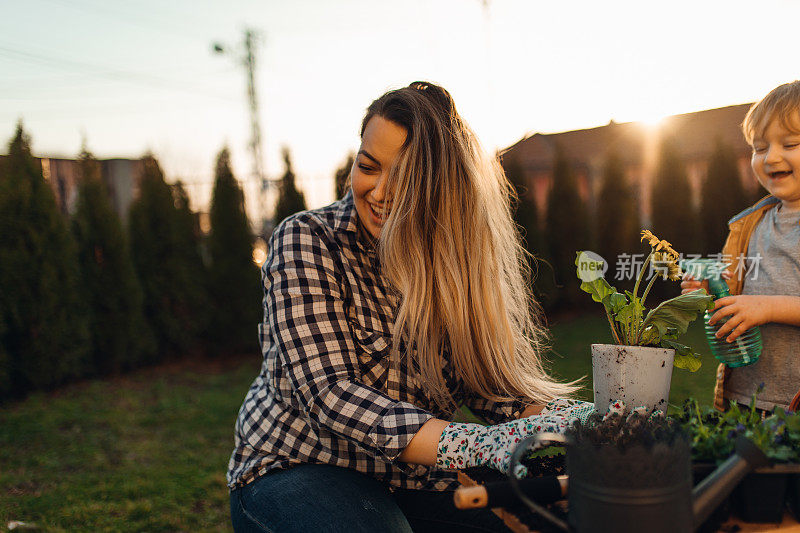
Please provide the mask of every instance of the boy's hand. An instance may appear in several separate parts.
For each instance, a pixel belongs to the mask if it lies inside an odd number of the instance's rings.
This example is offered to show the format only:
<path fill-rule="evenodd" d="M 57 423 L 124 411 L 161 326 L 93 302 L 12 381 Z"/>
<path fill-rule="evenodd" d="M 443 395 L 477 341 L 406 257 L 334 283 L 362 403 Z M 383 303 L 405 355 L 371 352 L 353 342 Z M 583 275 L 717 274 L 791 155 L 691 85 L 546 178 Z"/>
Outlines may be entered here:
<path fill-rule="evenodd" d="M 701 288 L 705 290 L 708 294 L 709 290 L 709 285 L 707 280 L 699 281 L 692 277 L 690 273 L 685 273 L 682 279 L 681 286 L 681 294 L 685 294 Z M 727 269 L 720 274 L 726 280 L 731 279 L 731 274 Z"/>
<path fill-rule="evenodd" d="M 713 325 L 724 317 L 729 317 L 728 321 L 720 327 L 716 334 L 717 339 L 725 337 L 726 342 L 732 342 L 750 328 L 773 321 L 772 314 L 774 307 L 773 296 L 747 295 L 722 297 L 714 303 L 716 312 L 709 318 L 709 324 Z"/>
<path fill-rule="evenodd" d="M 685 294 L 699 289 L 704 289 L 708 292 L 708 280 L 699 281 L 695 279 L 689 274 L 685 273 L 682 279 L 681 285 L 681 294 Z"/>

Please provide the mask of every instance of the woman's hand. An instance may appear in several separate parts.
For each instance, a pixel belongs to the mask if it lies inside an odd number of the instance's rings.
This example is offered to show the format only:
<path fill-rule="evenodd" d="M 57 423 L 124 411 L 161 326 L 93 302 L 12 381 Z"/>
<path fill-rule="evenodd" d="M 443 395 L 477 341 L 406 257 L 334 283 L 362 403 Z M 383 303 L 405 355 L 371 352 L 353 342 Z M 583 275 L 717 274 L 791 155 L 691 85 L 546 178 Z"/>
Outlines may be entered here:
<path fill-rule="evenodd" d="M 775 296 L 745 295 L 722 297 L 715 302 L 715 311 L 708 321 L 710 326 L 727 317 L 727 321 L 718 330 L 715 334 L 717 338 L 725 338 L 726 342 L 732 342 L 752 327 L 764 324 L 773 321 L 772 315 L 775 308 Z"/>
<path fill-rule="evenodd" d="M 492 426 L 482 426 L 478 424 L 451 423 L 443 431 L 438 444 L 436 466 L 445 469 L 461 469 L 482 466 L 488 466 L 504 473 L 508 472 L 511 455 L 520 441 L 529 436 L 540 433 L 562 433 L 577 419 L 585 420 L 594 408 L 590 403 L 561 400 L 557 406 L 552 401 L 540 414 Z M 515 473 L 520 476 L 525 474 L 525 468 Z"/>
<path fill-rule="evenodd" d="M 595 410 L 594 403 L 575 400 L 558 398 L 547 403 L 541 411 L 541 415 L 551 415 L 562 416 L 570 420 L 579 419 L 583 425 L 587 419 Z"/>
<path fill-rule="evenodd" d="M 504 473 L 508 472 L 511 455 L 519 442 L 529 436 L 543 432 L 563 433 L 569 425 L 566 418 L 559 416 L 547 416 L 538 415 L 491 426 L 482 426 L 478 424 L 452 423 L 445 428 L 438 442 L 436 466 L 448 470 L 463 469 L 482 466 L 490 467 Z M 527 474 L 523 466 L 521 471 L 516 473 L 519 478 Z"/>

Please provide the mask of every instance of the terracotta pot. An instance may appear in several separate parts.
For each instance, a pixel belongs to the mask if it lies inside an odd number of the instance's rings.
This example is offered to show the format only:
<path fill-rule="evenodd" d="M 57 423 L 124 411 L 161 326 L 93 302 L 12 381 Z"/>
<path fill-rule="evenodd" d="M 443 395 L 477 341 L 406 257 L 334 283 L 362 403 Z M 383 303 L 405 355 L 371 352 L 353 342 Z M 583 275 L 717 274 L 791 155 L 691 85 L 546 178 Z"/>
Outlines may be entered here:
<path fill-rule="evenodd" d="M 604 414 L 612 401 L 623 401 L 627 410 L 643 406 L 652 409 L 659 409 L 666 414 L 668 403 L 675 350 L 662 348 L 620 345 L 592 344 L 593 385 L 595 409 Z"/>

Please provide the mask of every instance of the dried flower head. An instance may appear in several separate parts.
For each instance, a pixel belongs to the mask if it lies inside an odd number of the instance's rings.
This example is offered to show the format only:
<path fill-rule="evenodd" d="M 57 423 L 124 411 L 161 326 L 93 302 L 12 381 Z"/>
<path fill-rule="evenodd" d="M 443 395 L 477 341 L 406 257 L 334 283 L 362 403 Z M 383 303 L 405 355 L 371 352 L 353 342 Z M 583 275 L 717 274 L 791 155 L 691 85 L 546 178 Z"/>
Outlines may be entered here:
<path fill-rule="evenodd" d="M 652 263 L 653 269 L 665 279 L 676 281 L 682 278 L 683 273 L 678 263 L 678 257 L 674 255 L 667 250 L 657 251 L 654 253 Z"/>
<path fill-rule="evenodd" d="M 663 251 L 672 256 L 676 261 L 679 257 L 679 254 L 673 249 L 671 243 L 665 240 L 658 239 L 653 233 L 648 230 L 643 230 L 641 241 L 647 240 L 649 245 L 657 251 Z"/>
<path fill-rule="evenodd" d="M 655 247 L 661 242 L 653 233 L 648 230 L 643 230 L 641 239 L 642 241 L 647 240 L 651 247 Z"/>

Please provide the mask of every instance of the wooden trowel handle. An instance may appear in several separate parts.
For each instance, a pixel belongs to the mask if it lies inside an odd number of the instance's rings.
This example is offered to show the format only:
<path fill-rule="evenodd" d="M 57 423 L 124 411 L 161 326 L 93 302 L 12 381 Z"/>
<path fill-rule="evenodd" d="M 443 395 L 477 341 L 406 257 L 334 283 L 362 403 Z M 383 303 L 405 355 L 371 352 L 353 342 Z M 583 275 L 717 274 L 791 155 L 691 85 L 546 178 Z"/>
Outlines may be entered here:
<path fill-rule="evenodd" d="M 519 502 L 519 499 L 508 481 L 502 481 L 468 487 L 461 487 L 455 491 L 454 498 L 455 506 L 460 509 L 467 509 L 487 507 L 500 507 Z M 568 485 L 568 479 L 566 475 L 559 476 L 548 476 L 519 480 L 520 487 L 526 496 L 539 503 L 550 503 L 566 497 Z"/>

